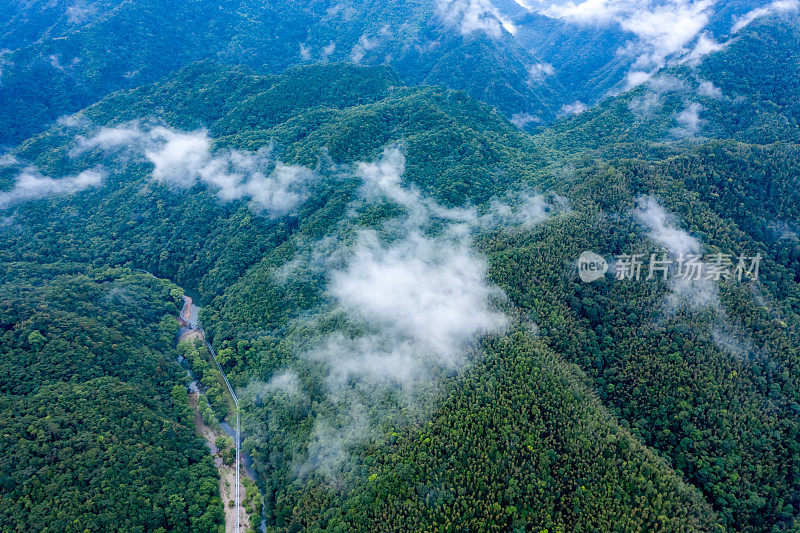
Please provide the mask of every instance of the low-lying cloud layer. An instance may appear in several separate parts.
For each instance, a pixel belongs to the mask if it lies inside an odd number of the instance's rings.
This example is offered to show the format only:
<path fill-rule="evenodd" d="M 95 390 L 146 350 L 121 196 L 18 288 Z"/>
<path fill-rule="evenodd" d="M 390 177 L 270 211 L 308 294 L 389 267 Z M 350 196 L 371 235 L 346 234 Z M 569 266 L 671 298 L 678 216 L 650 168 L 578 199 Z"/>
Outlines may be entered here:
<path fill-rule="evenodd" d="M 577 24 L 590 25 L 617 25 L 622 29 L 634 37 L 616 51 L 617 55 L 630 58 L 631 67 L 626 80 L 626 89 L 641 84 L 671 60 L 681 58 L 695 62 L 704 55 L 720 49 L 724 45 L 714 42 L 704 31 L 708 24 L 715 5 L 715 0 L 668 0 L 664 1 L 646 0 L 587 0 L 581 1 L 539 0 L 517 3 L 528 10 Z"/>
<path fill-rule="evenodd" d="M 467 348 L 484 335 L 504 331 L 509 321 L 497 306 L 506 299 L 502 291 L 488 280 L 488 262 L 473 249 L 473 231 L 530 228 L 568 207 L 562 199 L 549 200 L 533 194 L 518 195 L 510 204 L 495 200 L 482 215 L 472 208 L 445 208 L 402 180 L 406 160 L 400 149 L 390 148 L 376 162 L 356 164 L 355 173 L 362 181 L 359 197 L 351 207 L 354 217 L 359 209 L 388 201 L 403 208 L 405 213 L 384 223 L 381 228 L 356 228 L 352 245 L 326 238 L 312 248 L 329 250 L 330 262 L 310 254 L 307 267 L 322 270 L 328 282 L 326 294 L 331 304 L 330 315 L 345 317 L 345 327 L 328 334 L 300 353 L 300 360 L 325 367 L 323 381 L 327 396 L 335 410 L 316 418 L 306 455 L 297 458 L 297 474 L 318 472 L 334 476 L 348 458 L 351 447 L 380 434 L 380 428 L 387 423 L 400 423 L 408 413 L 417 413 L 435 394 L 437 374 L 458 369 L 465 363 Z M 285 272 L 276 279 L 287 279 Z"/>
<path fill-rule="evenodd" d="M 105 178 L 105 172 L 99 168 L 85 171 L 76 175 L 56 179 L 44 175 L 34 167 L 26 167 L 17 175 L 13 188 L 5 191 L 0 191 L 0 210 L 21 202 L 52 196 L 74 194 L 92 187 L 100 186 Z M 0 164 L 1 169 L 3 165 L 12 166 L 18 162 L 9 156 L 4 156 L 5 162 Z"/>
<path fill-rule="evenodd" d="M 490 0 L 435 0 L 438 14 L 445 24 L 458 28 L 462 34 L 467 35 L 476 32 L 482 32 L 493 38 L 500 38 L 505 31 L 512 34 L 516 32 L 514 25 L 500 13 Z"/>
<path fill-rule="evenodd" d="M 200 181 L 215 190 L 220 199 L 228 201 L 249 198 L 252 209 L 271 216 L 284 215 L 295 208 L 309 197 L 311 184 L 319 178 L 311 169 L 299 166 L 287 165 L 275 159 L 268 148 L 254 153 L 235 150 L 212 151 L 212 141 L 206 131 L 182 132 L 159 126 L 144 128 L 134 124 L 113 128 L 101 128 L 94 136 L 78 138 L 77 153 L 98 149 L 106 152 L 147 159 L 154 166 L 152 176 L 155 181 L 177 187 L 188 188 Z"/>
<path fill-rule="evenodd" d="M 638 206 L 634 213 L 636 218 L 648 229 L 648 235 L 652 240 L 665 248 L 673 261 L 688 259 L 690 255 L 701 255 L 703 250 L 702 244 L 685 230 L 680 228 L 677 217 L 668 212 L 658 203 L 657 199 L 651 196 L 643 196 L 638 199 Z M 672 291 L 667 298 L 666 305 L 668 313 L 684 308 L 699 310 L 709 307 L 720 309 L 717 285 L 701 275 L 700 279 L 676 278 L 674 271 L 670 277 L 669 285 Z M 701 262 L 700 269 L 701 273 L 705 271 L 705 266 Z"/>

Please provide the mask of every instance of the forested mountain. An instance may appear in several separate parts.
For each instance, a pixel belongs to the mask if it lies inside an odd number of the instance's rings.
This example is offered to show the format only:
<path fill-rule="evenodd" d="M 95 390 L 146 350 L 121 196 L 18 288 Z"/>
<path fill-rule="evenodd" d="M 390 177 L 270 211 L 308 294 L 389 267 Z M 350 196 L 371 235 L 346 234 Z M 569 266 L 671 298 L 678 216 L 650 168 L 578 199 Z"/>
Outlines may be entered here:
<path fill-rule="evenodd" d="M 571 150 L 600 149 L 618 150 L 620 145 L 640 142 L 641 140 L 662 141 L 702 138 L 730 139 L 759 144 L 797 140 L 800 116 L 798 86 L 794 81 L 800 74 L 800 31 L 796 24 L 778 24 L 754 22 L 721 52 L 710 54 L 698 66 L 682 65 L 666 68 L 645 83 L 617 98 L 609 100 L 573 119 L 554 126 L 543 138 L 551 138 L 547 143 L 561 150 L 568 144 Z M 761 66 L 757 70 L 749 67 L 756 63 Z"/>
<path fill-rule="evenodd" d="M 757 0 L 736 0 L 723 3 L 695 2 L 652 2 L 646 1 L 584 4 L 583 9 L 571 8 L 568 3 L 544 2 L 539 5 L 522 2 L 497 2 L 499 6 L 516 28 L 515 39 L 524 49 L 531 51 L 548 69 L 540 72 L 563 87 L 564 95 L 588 105 L 596 104 L 610 95 L 615 95 L 641 82 L 644 78 L 669 64 L 694 63 L 707 54 L 718 50 L 736 37 L 738 23 L 759 9 L 764 9 L 765 3 Z M 790 4 L 774 3 L 770 9 L 791 11 Z"/>
<path fill-rule="evenodd" d="M 555 1 L 536 6 L 509 0 L 493 4 L 487 0 L 395 0 L 377 3 L 269 1 L 243 0 L 212 4 L 179 0 L 169 3 L 135 0 L 121 2 L 71 0 L 64 2 L 6 2 L 0 9 L 0 99 L 6 103 L 0 115 L 0 144 L 11 145 L 37 132 L 60 117 L 88 105 L 115 90 L 149 83 L 196 60 L 211 59 L 227 64 L 249 66 L 262 74 L 277 74 L 292 66 L 345 61 L 356 65 L 392 65 L 406 83 L 436 85 L 462 90 L 502 111 L 521 125 L 538 130 L 560 115 L 575 113 L 641 83 L 664 66 L 694 62 L 736 40 L 741 29 L 758 17 L 792 12 L 794 3 L 739 0 L 718 6 L 703 1 L 671 2 L 621 2 L 583 10 Z"/>
<path fill-rule="evenodd" d="M 50 266 L 42 263 L 14 262 L 4 256 L 0 292 L 0 343 L 2 386 L 0 393 L 2 432 L 0 436 L 2 493 L 0 517 L 4 530 L 76 531 L 81 530 L 214 530 L 222 517 L 215 467 L 193 430 L 193 421 L 186 402 L 183 372 L 174 362 L 176 355 L 173 345 L 179 288 L 146 275 L 63 262 Z"/>
<path fill-rule="evenodd" d="M 458 7 L 441 7 L 429 0 L 399 0 L 376 3 L 264 1 L 239 0 L 221 3 L 174 1 L 127 0 L 123 2 L 33 2 L 1 9 L 14 13 L 5 24 L 0 57 L 0 98 L 5 104 L 0 114 L 0 145 L 18 142 L 65 114 L 79 110 L 115 90 L 149 83 L 196 60 L 211 59 L 229 64 L 246 64 L 260 73 L 278 73 L 291 66 L 313 63 L 348 62 L 355 64 L 388 64 L 394 66 L 402 78 L 412 83 L 435 84 L 466 91 L 510 114 L 527 113 L 549 121 L 561 104 L 558 86 L 528 83 L 528 68 L 536 59 L 516 44 L 498 21 L 489 20 L 489 35 L 480 26 L 462 32 Z"/>
<path fill-rule="evenodd" d="M 603 19 L 576 19 L 561 2 L 532 9 L 526 2 L 236 3 L 210 18 L 204 1 L 164 7 L 139 1 L 110 4 L 24 3 L 2 28 L 7 59 L 0 82 L 13 130 L 6 142 L 26 138 L 0 158 L 0 352 L 2 356 L 0 513 L 4 530 L 218 530 L 223 516 L 214 465 L 195 432 L 175 347 L 177 306 L 185 289 L 199 297 L 204 328 L 240 400 L 244 444 L 264 495 L 267 530 L 793 531 L 800 527 L 800 138 L 797 128 L 798 24 L 789 5 L 741 1 L 714 8 L 690 2 L 633 8 L 623 1 Z M 683 252 L 761 257 L 760 273 L 682 283 L 674 279 L 615 279 L 615 267 L 592 284 L 580 281 L 575 261 L 587 249 L 610 259 L 627 254 L 676 258 Z M 697 24 L 643 68 L 635 56 L 614 53 L 627 42 L 651 44 L 623 16 L 684 14 Z M 76 84 L 66 100 L 63 80 L 31 65 L 71 46 Z M 39 118 L 22 123 L 16 110 L 42 104 Z M 105 53 L 122 40 L 140 55 Z M 140 41 L 120 37 L 136 26 Z M 58 114 L 84 108 L 47 126 Z M 647 75 L 627 86 L 636 71 Z"/>

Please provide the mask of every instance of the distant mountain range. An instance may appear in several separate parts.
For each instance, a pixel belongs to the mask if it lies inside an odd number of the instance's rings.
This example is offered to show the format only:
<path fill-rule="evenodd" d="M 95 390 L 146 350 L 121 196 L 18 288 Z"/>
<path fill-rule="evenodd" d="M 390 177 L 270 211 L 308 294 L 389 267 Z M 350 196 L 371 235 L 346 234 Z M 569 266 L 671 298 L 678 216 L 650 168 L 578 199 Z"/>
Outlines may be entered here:
<path fill-rule="evenodd" d="M 205 59 L 249 66 L 259 73 L 279 73 L 293 65 L 344 61 L 367 65 L 392 65 L 406 83 L 438 85 L 462 90 L 498 108 L 524 126 L 539 128 L 561 115 L 573 113 L 639 83 L 663 67 L 674 62 L 696 62 L 704 54 L 723 46 L 749 17 L 793 12 L 792 1 L 762 2 L 741 0 L 718 5 L 704 0 L 645 4 L 631 1 L 589 4 L 534 3 L 503 1 L 494 5 L 487 0 L 395 0 L 378 4 L 350 2 L 236 1 L 222 3 L 133 1 L 113 2 L 82 0 L 56 3 L 43 1 L 4 2 L 0 8 L 0 98 L 5 104 L 0 116 L 0 144 L 10 145 L 41 130 L 49 123 L 94 102 L 113 91 L 152 82 L 193 61 Z"/>

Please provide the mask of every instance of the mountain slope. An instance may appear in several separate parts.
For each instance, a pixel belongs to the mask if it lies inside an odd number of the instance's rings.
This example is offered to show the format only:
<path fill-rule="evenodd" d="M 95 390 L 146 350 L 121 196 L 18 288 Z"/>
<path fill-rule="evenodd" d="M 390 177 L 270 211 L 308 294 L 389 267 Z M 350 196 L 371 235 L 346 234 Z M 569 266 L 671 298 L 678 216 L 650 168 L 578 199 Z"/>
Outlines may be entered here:
<path fill-rule="evenodd" d="M 640 527 L 764 529 L 794 526 L 798 512 L 797 486 L 798 322 L 797 255 L 794 242 L 774 235 L 792 227 L 797 156 L 793 143 L 762 147 L 724 140 L 705 145 L 648 143 L 644 128 L 613 139 L 599 126 L 584 126 L 627 107 L 637 92 L 531 139 L 494 111 L 458 92 L 404 87 L 389 69 L 332 65 L 293 70 L 282 76 L 254 76 L 246 71 L 199 63 L 158 84 L 116 94 L 42 136 L 26 141 L 13 155 L 49 175 L 68 176 L 102 164 L 110 173 L 104 185 L 67 196 L 21 203 L 10 209 L 3 254 L 8 261 L 71 261 L 141 267 L 199 290 L 209 308 L 202 317 L 233 381 L 243 390 L 247 444 L 267 492 L 269 522 L 279 527 L 368 527 L 386 519 L 428 527 L 456 524 L 589 528 L 589 524 Z M 454 220 L 473 225 L 475 249 L 488 257 L 488 277 L 509 299 L 501 306 L 518 333 L 490 338 L 470 358 L 471 370 L 430 367 L 431 379 L 397 383 L 415 402 L 390 388 L 344 389 L 345 405 L 331 399 L 326 368 L 305 355 L 321 342 L 347 348 L 336 331 L 360 338 L 374 326 L 342 313 L 328 287 L 347 273 L 353 251 L 381 260 L 430 253 L 427 240 L 458 258 L 463 253 Z M 657 250 L 646 227 L 631 214 L 642 195 L 652 195 L 704 246 L 733 252 L 765 254 L 762 281 L 719 283 L 717 300 L 669 313 L 664 306 L 675 289 L 665 282 L 579 284 L 569 269 L 582 250 L 593 249 L 605 254 Z M 260 149 L 271 165 L 307 165 L 318 175 L 292 210 L 275 214 L 217 177 L 202 178 L 220 162 L 244 173 Z M 174 133 L 158 133 L 159 123 L 191 134 L 186 141 L 211 139 L 214 155 L 202 155 L 196 182 L 158 182 L 159 158 L 148 159 L 138 142 L 153 153 Z M 324 428 L 352 429 L 347 406 L 366 401 L 364 440 L 337 442 L 343 454 L 318 455 Z M 508 215 L 530 200 L 514 196 L 525 190 L 549 190 L 567 199 L 569 210 L 544 197 L 550 212 L 523 224 Z M 402 190 L 381 201 L 371 200 L 364 186 L 371 167 L 402 176 Z M 764 34 L 791 40 L 786 29 L 753 27 L 724 53 L 738 58 L 757 53 Z M 738 89 L 755 103 L 769 94 L 753 82 Z M 105 131 L 107 144 L 116 137 L 133 139 L 111 150 L 89 141 Z M 23 164 L 3 168 L 2 183 L 13 185 Z M 398 162 L 384 147 L 402 146 L 404 171 L 392 170 Z M 594 147 L 608 159 L 581 158 L 582 150 Z M 388 248 L 364 240 L 366 231 L 376 231 Z M 466 216 L 446 209 L 471 204 L 477 211 Z M 502 494 L 497 481 L 508 479 L 517 486 Z M 752 127 L 727 134 L 753 138 Z M 790 97 L 778 109 L 791 117 Z M 590 450 L 602 450 L 596 461 L 586 461 Z M 773 196 L 787 197 L 782 204 L 765 204 Z M 546 475 L 555 460 L 559 476 Z M 420 236 L 408 241 L 397 229 Z M 488 405 L 476 398 L 503 399 Z"/>
<path fill-rule="evenodd" d="M 642 141 L 657 143 L 670 143 L 684 140 L 692 143 L 697 139 L 730 139 L 750 143 L 796 142 L 798 135 L 797 87 L 790 80 L 800 74 L 800 57 L 797 53 L 799 36 L 797 24 L 790 22 L 754 22 L 723 50 L 708 55 L 696 67 L 687 65 L 665 68 L 646 83 L 616 98 L 607 100 L 595 108 L 556 125 L 540 137 L 544 145 L 569 152 L 592 150 L 623 153 Z M 756 63 L 761 66 L 757 70 L 747 67 Z"/>
<path fill-rule="evenodd" d="M 530 140 L 494 111 L 458 92 L 399 87 L 389 71 L 339 66 L 303 68 L 278 77 L 261 77 L 200 63 L 157 85 L 114 95 L 46 134 L 24 143 L 13 155 L 51 175 L 64 176 L 102 164 L 109 174 L 104 184 L 71 195 L 19 202 L 11 207 L 2 252 L 6 260 L 56 264 L 66 260 L 141 267 L 200 290 L 210 308 L 202 317 L 231 379 L 242 391 L 247 443 L 267 494 L 268 522 L 282 528 L 343 523 L 367 527 L 389 513 L 399 526 L 408 515 L 425 528 L 464 518 L 462 523 L 576 527 L 590 522 L 634 526 L 630 517 L 650 509 L 634 523 L 643 527 L 707 527 L 714 518 L 702 496 L 615 420 L 590 392 L 593 383 L 563 361 L 564 347 L 555 343 L 568 299 L 541 307 L 524 298 L 505 272 L 512 260 L 550 232 L 505 218 L 499 227 L 492 217 L 535 216 L 519 210 L 533 200 L 513 199 L 521 181 L 534 187 L 546 163 Z M 460 269 L 481 265 L 456 231 L 461 213 L 448 208 L 471 203 L 480 206 L 473 223 L 491 262 L 490 278 L 510 296 L 504 312 L 521 333 L 487 342 L 474 353 L 475 366 L 466 374 L 430 358 L 430 378 L 395 382 L 409 397 L 358 379 L 364 388 L 344 393 L 345 405 L 333 400 L 325 386 L 334 376 L 303 354 L 309 347 L 339 340 L 337 330 L 359 337 L 375 326 L 339 313 L 327 290 L 336 267 L 316 269 L 315 247 L 346 263 L 368 231 L 386 232 L 388 258 L 401 257 L 435 253 L 433 265 L 460 257 Z M 222 180 L 179 185 L 154 181 L 154 165 L 138 154 L 137 144 L 160 134 L 158 119 L 189 132 L 203 125 L 214 138 L 216 156 L 236 166 L 232 148 L 244 158 L 271 145 L 284 164 L 313 164 L 320 177 L 291 212 L 280 217 L 241 198 L 219 202 Z M 409 191 L 381 201 L 370 199 L 363 187 L 369 168 L 350 163 L 379 159 L 378 169 L 393 169 L 397 152 L 383 152 L 393 142 L 404 146 L 403 190 Z M 348 432 L 350 401 L 366 402 L 366 438 L 342 444 L 342 455 L 317 455 L 325 423 Z M 418 485 L 413 492 L 400 492 L 390 508 L 369 508 L 370 494 L 394 493 L 395 466 Z M 330 86 L 317 80 L 339 81 L 353 95 L 313 90 L 290 111 L 283 104 L 298 87 Z M 344 494 L 331 490 L 326 472 L 353 490 L 345 504 L 354 511 L 341 519 L 330 514 Z M 465 424 L 476 431 L 472 446 L 453 451 L 447 440 L 464 441 L 456 429 Z M 567 456 L 578 450 L 599 450 L 605 464 Z M 421 234 L 409 241 L 391 229 L 419 223 Z M 548 333 L 537 339 L 524 317 L 534 313 Z M 454 500 L 470 471 L 485 478 Z M 494 398 L 499 390 L 509 391 L 505 401 L 484 408 L 477 398 Z M 99 133 L 108 147 L 113 139 L 134 139 L 122 149 L 100 149 Z M 519 489 L 500 496 L 498 482 L 514 478 Z M 503 462 L 486 460 L 499 452 L 497 433 L 505 434 Z M 585 228 L 571 216 L 554 220 L 578 232 Z M 20 166 L 4 168 L 4 183 L 13 184 Z M 490 198 L 509 200 L 510 214 L 496 209 Z M 269 388 L 274 377 L 296 385 L 280 390 Z M 559 474 L 541 480 L 555 460 Z M 420 356 L 434 346 L 419 338 Z M 430 462 L 430 468 L 414 472 L 416 461 Z M 320 465 L 297 477 L 304 464 Z M 530 409 L 529 419 L 519 419 L 520 409 Z M 504 242 L 510 245 L 497 253 L 492 246 Z M 565 236 L 554 232 L 548 244 Z M 311 312 L 320 322 L 303 320 Z M 97 130 L 102 123 L 116 130 Z"/>
<path fill-rule="evenodd" d="M 72 2 L 56 8 L 34 3 L 22 6 L 19 13 L 6 23 L 7 52 L 1 57 L 0 98 L 4 108 L 0 116 L 0 145 L 16 143 L 39 131 L 59 117 L 88 106 L 114 90 L 150 83 L 196 60 L 213 59 L 224 63 L 248 65 L 262 73 L 277 73 L 293 65 L 316 62 L 346 61 L 358 64 L 391 64 L 408 82 L 441 84 L 452 89 L 463 89 L 509 113 L 530 113 L 545 121 L 552 119 L 560 98 L 557 87 L 528 84 L 528 67 L 534 60 L 507 35 L 490 36 L 480 31 L 462 34 L 457 27 L 444 22 L 433 1 L 407 0 L 376 4 L 355 4 L 231 1 L 221 5 L 177 0 L 168 4 L 146 0 L 128 0 L 118 5 Z"/>
<path fill-rule="evenodd" d="M 222 507 L 217 490 L 218 476 L 203 441 L 194 435 L 194 420 L 187 402 L 184 373 L 175 363 L 174 332 L 177 326 L 174 286 L 142 274 L 63 263 L 49 266 L 41 263 L 4 261 L 0 281 L 0 353 L 2 357 L 0 399 L 3 432 L 0 436 L 0 513 L 4 528 L 73 531 L 89 529 L 189 529 L 214 532 L 222 521 Z"/>

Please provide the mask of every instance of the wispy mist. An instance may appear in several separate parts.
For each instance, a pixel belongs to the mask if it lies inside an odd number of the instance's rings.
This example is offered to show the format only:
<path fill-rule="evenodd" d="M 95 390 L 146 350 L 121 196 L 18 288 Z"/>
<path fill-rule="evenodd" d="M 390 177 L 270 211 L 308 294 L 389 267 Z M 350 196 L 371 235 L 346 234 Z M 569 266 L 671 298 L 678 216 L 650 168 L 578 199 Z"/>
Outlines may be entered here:
<path fill-rule="evenodd" d="M 758 353 L 748 335 L 742 328 L 733 325 L 721 302 L 717 283 L 705 277 L 707 265 L 700 261 L 700 279 L 676 279 L 673 274 L 669 282 L 670 292 L 667 296 L 664 309 L 667 315 L 671 315 L 681 310 L 687 310 L 692 312 L 711 311 L 711 337 L 718 348 L 740 359 L 756 357 Z M 673 260 L 693 254 L 702 254 L 703 248 L 702 244 L 679 226 L 679 222 L 676 216 L 668 212 L 651 196 L 643 196 L 638 199 L 638 207 L 635 212 L 635 217 L 649 229 L 649 237 L 666 249 Z"/>
<path fill-rule="evenodd" d="M 576 115 L 585 112 L 588 108 L 585 104 L 579 101 L 576 101 L 571 104 L 567 104 L 563 105 L 559 112 L 559 115 L 564 116 Z"/>
<path fill-rule="evenodd" d="M 612 2 L 589 0 L 570 2 L 545 0 L 537 2 L 517 2 L 522 6 L 545 15 L 584 25 L 606 25 L 615 24 L 635 36 L 616 51 L 617 56 L 630 58 L 631 67 L 626 80 L 626 88 L 630 88 L 646 81 L 672 59 L 691 54 L 693 61 L 712 51 L 713 47 L 709 46 L 709 38 L 701 34 L 708 24 L 715 2 L 711 0 L 694 0 L 659 2 L 655 1 L 621 0 Z"/>
<path fill-rule="evenodd" d="M 693 255 L 702 255 L 703 248 L 700 242 L 685 230 L 680 228 L 678 220 L 673 214 L 669 213 L 658 203 L 657 199 L 651 196 L 643 196 L 637 199 L 638 206 L 634 213 L 637 219 L 648 228 L 648 235 L 651 239 L 665 248 L 673 261 Z M 666 299 L 666 308 L 669 313 L 684 308 L 699 310 L 710 307 L 718 309 L 720 305 L 717 286 L 714 282 L 706 279 L 677 279 L 673 274 L 669 281 L 671 292 Z M 705 268 L 701 265 L 701 271 Z"/>
<path fill-rule="evenodd" d="M 359 334 L 336 332 L 327 336 L 303 356 L 326 365 L 328 369 L 325 385 L 332 402 L 349 414 L 343 418 L 322 417 L 315 426 L 306 458 L 299 471 L 304 472 L 311 468 L 332 472 L 345 457 L 342 448 L 373 436 L 379 425 L 374 417 L 390 421 L 400 410 L 418 408 L 421 391 L 430 385 L 432 370 L 458 367 L 464 363 L 464 348 L 484 334 L 500 332 L 508 320 L 494 308 L 493 301 L 502 299 L 504 293 L 487 281 L 488 263 L 473 251 L 468 222 L 477 220 L 473 211 L 444 208 L 415 189 L 401 184 L 406 161 L 400 149 L 388 149 L 377 162 L 357 164 L 356 173 L 362 180 L 361 201 L 373 202 L 389 200 L 406 208 L 406 214 L 390 223 L 385 230 L 360 229 L 350 255 L 343 266 L 329 271 L 328 295 L 335 303 L 335 312 L 342 313 Z M 449 220 L 444 228 L 434 233 L 429 231 L 432 218 Z"/>
<path fill-rule="evenodd" d="M 83 190 L 101 185 L 105 177 L 105 172 L 99 168 L 85 171 L 75 175 L 57 179 L 43 175 L 40 171 L 33 167 L 27 167 L 18 174 L 12 189 L 0 192 L 0 210 L 21 202 L 52 196 L 74 194 Z M 17 162 L 7 158 L 8 167 Z"/>
<path fill-rule="evenodd" d="M 502 332 L 510 322 L 498 306 L 505 302 L 505 294 L 488 280 L 488 262 L 473 249 L 473 234 L 478 231 L 529 228 L 568 208 L 562 199 L 549 200 L 533 194 L 519 194 L 507 203 L 495 199 L 481 215 L 473 208 L 446 208 L 402 180 L 406 159 L 399 148 L 389 148 L 375 162 L 355 164 L 354 173 L 363 183 L 350 208 L 353 221 L 360 209 L 387 201 L 403 208 L 402 215 L 385 221 L 380 227 L 352 228 L 351 237 L 327 237 L 310 247 L 308 253 L 289 262 L 275 277 L 286 280 L 298 272 L 320 272 L 327 281 L 324 298 L 329 302 L 326 314 L 342 325 L 297 353 L 299 365 L 323 370 L 321 380 L 330 407 L 317 414 L 306 453 L 296 457 L 296 473 L 301 476 L 317 471 L 331 476 L 345 468 L 353 446 L 379 436 L 383 427 L 424 415 L 426 405 L 435 397 L 439 375 L 463 368 L 468 350 L 484 335 Z M 316 316 L 298 319 L 304 331 L 315 330 L 321 322 Z"/>
<path fill-rule="evenodd" d="M 537 63 L 530 66 L 528 70 L 529 75 L 528 78 L 529 82 L 536 84 L 541 83 L 548 77 L 555 74 L 555 69 L 551 64 L 545 63 Z"/>
<path fill-rule="evenodd" d="M 0 157 L 0 169 L 17 166 L 21 163 L 16 157 L 10 154 L 5 154 Z"/>
<path fill-rule="evenodd" d="M 797 12 L 800 8 L 800 0 L 777 0 L 767 5 L 753 10 L 736 20 L 731 31 L 735 33 L 740 31 L 757 19 L 775 14 L 782 13 Z"/>
<path fill-rule="evenodd" d="M 672 135 L 678 138 L 684 138 L 693 137 L 699 133 L 703 123 L 703 119 L 699 116 L 703 108 L 700 104 L 693 102 L 687 105 L 684 109 L 675 116 L 678 126 L 671 130 Z"/>
<path fill-rule="evenodd" d="M 697 96 L 716 99 L 722 97 L 722 92 L 712 82 L 698 78 L 695 79 L 696 84 L 668 75 L 659 75 L 648 80 L 641 93 L 630 100 L 628 104 L 629 110 L 635 115 L 637 119 L 644 120 L 651 118 L 663 109 L 667 103 L 670 95 L 679 98 L 683 103 L 683 109 L 672 116 L 677 125 L 670 130 L 671 136 L 677 138 L 685 138 L 694 136 L 699 133 L 704 122 L 699 115 L 703 110 L 702 105 L 692 100 Z"/>
<path fill-rule="evenodd" d="M 505 18 L 493 4 L 491 0 L 436 0 L 438 14 L 446 24 L 456 27 L 463 35 L 468 35 L 474 32 L 482 32 L 493 38 L 500 38 L 504 31 L 514 34 L 516 30 L 512 22 Z"/>
<path fill-rule="evenodd" d="M 367 52 L 377 47 L 378 43 L 374 39 L 370 39 L 367 35 L 362 35 L 352 49 L 350 57 L 352 62 L 357 65 L 362 62 Z"/>
<path fill-rule="evenodd" d="M 295 208 L 310 196 L 310 185 L 319 178 L 312 170 L 301 166 L 287 165 L 276 159 L 269 147 L 254 153 L 235 150 L 224 150 L 212 151 L 212 141 L 206 131 L 182 132 L 160 126 L 145 128 L 133 124 L 121 127 L 101 129 L 91 137 L 78 139 L 78 152 L 99 149 L 107 152 L 144 158 L 154 165 L 152 176 L 154 180 L 172 186 L 186 188 L 201 182 L 216 190 L 218 197 L 224 201 L 249 199 L 251 207 L 255 210 L 271 216 L 283 215 Z"/>

